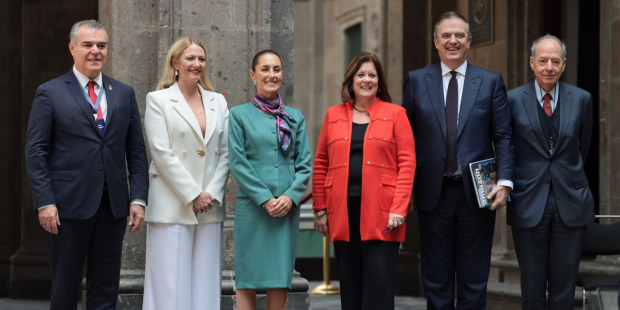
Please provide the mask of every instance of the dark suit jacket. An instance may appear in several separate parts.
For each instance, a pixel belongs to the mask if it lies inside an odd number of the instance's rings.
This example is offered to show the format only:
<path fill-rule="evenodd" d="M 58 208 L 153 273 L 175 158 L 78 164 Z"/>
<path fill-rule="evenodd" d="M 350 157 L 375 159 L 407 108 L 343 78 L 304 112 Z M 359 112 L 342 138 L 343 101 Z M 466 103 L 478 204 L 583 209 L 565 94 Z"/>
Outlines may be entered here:
<path fill-rule="evenodd" d="M 583 167 L 589 148 L 592 129 L 592 116 L 593 100 L 588 92 L 566 83 L 559 83 L 560 126 L 558 139 L 555 144 L 554 155 L 550 154 L 548 144 L 543 134 L 540 121 L 534 81 L 508 91 L 508 104 L 512 115 L 513 135 L 515 143 L 515 172 L 514 189 L 511 194 L 511 200 L 507 209 L 508 225 L 527 228 L 536 226 L 541 220 L 549 191 L 550 183 L 552 183 L 560 216 L 567 226 L 582 226 L 594 221 L 594 202 Z"/>
<path fill-rule="evenodd" d="M 506 102 L 506 92 L 503 80 L 500 74 L 488 71 L 468 63 L 464 82 L 458 122 L 456 151 L 463 174 L 464 185 L 468 204 L 473 208 L 478 208 L 469 167 L 469 163 L 490 158 L 496 156 L 498 165 L 497 175 L 499 179 L 512 180 L 513 170 L 513 145 L 511 137 L 510 115 Z M 437 205 L 441 191 L 446 157 L 446 119 L 441 64 L 435 64 L 418 70 L 409 72 L 404 87 L 403 105 L 406 109 L 414 134 L 416 146 L 416 178 L 414 189 L 417 206 L 420 210 L 433 210 Z"/>
<path fill-rule="evenodd" d="M 72 70 L 69 73 L 40 85 L 34 98 L 28 126 L 25 151 L 26 163 L 35 209 L 45 205 L 56 204 L 61 219 L 87 219 L 94 215 L 100 204 L 105 179 L 107 181 L 111 208 L 115 218 L 128 217 L 130 199 L 141 199 L 147 202 L 148 184 L 148 168 L 142 132 L 141 120 L 133 88 L 104 75 L 103 82 L 108 105 L 105 132 L 101 135 L 94 119 L 92 109 L 86 99 Z M 130 191 L 126 188 L 129 182 Z"/>

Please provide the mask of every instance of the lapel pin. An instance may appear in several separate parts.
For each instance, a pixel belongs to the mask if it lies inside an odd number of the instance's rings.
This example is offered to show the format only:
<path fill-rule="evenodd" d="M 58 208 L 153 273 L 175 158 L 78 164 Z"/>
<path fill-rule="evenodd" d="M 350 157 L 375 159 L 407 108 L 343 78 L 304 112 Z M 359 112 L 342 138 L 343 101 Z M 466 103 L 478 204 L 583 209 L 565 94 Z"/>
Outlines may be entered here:
<path fill-rule="evenodd" d="M 201 149 L 199 150 L 196 151 L 196 152 L 200 157 L 204 157 L 205 155 L 205 151 Z"/>
<path fill-rule="evenodd" d="M 111 84 L 108 84 L 108 87 L 111 92 L 113 88 Z"/>
<path fill-rule="evenodd" d="M 210 110 L 214 112 L 216 110 L 214 108 L 210 108 Z"/>

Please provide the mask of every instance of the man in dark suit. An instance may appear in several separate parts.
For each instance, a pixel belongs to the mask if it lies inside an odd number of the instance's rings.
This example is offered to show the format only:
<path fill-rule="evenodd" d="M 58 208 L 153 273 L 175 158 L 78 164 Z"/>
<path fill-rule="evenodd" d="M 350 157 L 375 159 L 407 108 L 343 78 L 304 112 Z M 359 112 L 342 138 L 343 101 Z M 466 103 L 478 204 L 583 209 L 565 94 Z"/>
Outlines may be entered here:
<path fill-rule="evenodd" d="M 460 309 L 484 309 L 486 302 L 486 288 L 488 279 L 496 209 L 505 205 L 512 184 L 513 162 L 513 146 L 511 138 L 510 116 L 506 103 L 506 92 L 502 76 L 475 66 L 465 61 L 471 40 L 469 26 L 464 17 L 452 11 L 441 15 L 434 29 L 434 40 L 441 62 L 418 70 L 409 72 L 405 83 L 403 105 L 407 110 L 415 138 L 417 161 L 416 179 L 414 190 L 419 219 L 422 276 L 427 295 L 428 309 L 454 309 L 455 281 L 458 293 L 456 307 Z M 490 208 L 479 209 L 468 164 L 472 162 L 488 159 L 496 156 L 498 184 L 487 198 L 495 200 Z"/>
<path fill-rule="evenodd" d="M 535 80 L 512 90 L 508 93 L 508 104 L 512 117 L 513 134 L 515 145 L 515 170 L 514 189 L 507 211 L 508 224 L 512 226 L 513 238 L 521 272 L 522 305 L 524 309 L 572 309 L 582 244 L 586 231 L 587 224 L 594 221 L 594 202 L 584 170 L 584 165 L 591 140 L 593 99 L 589 93 L 577 87 L 558 81 L 566 66 L 566 47 L 557 37 L 546 35 L 532 43 L 530 64 L 535 76 Z M 547 287 L 549 295 L 547 305 L 546 296 Z"/>
<path fill-rule="evenodd" d="M 87 309 L 115 309 L 118 294 L 123 240 L 127 224 L 131 227 L 130 232 L 136 232 L 142 224 L 148 189 L 148 171 L 140 117 L 133 88 L 100 73 L 107 57 L 107 32 L 102 24 L 93 20 L 77 22 L 71 30 L 69 48 L 74 60 L 74 66 L 68 73 L 39 86 L 33 101 L 28 127 L 26 145 L 26 165 L 35 207 L 41 225 L 49 234 L 51 275 L 52 285 L 51 309 L 76 309 L 84 260 L 88 257 L 87 272 Z"/>

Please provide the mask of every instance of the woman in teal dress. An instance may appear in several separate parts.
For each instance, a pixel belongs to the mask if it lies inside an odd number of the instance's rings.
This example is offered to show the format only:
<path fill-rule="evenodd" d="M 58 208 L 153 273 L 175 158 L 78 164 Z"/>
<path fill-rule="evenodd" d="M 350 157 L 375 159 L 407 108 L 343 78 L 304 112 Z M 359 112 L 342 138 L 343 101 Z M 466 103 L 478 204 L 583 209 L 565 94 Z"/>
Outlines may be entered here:
<path fill-rule="evenodd" d="M 297 239 L 299 228 L 299 203 L 311 174 L 311 156 L 304 118 L 300 111 L 285 105 L 278 94 L 282 81 L 282 64 L 278 53 L 265 49 L 254 56 L 249 74 L 258 91 L 252 101 L 232 108 L 229 121 L 229 151 L 230 169 L 238 184 L 234 227 L 235 255 L 235 270 L 237 309 L 243 310 L 256 309 L 256 289 L 267 289 L 267 310 L 286 309 L 287 289 L 291 288 L 292 276 L 297 248 Z"/>

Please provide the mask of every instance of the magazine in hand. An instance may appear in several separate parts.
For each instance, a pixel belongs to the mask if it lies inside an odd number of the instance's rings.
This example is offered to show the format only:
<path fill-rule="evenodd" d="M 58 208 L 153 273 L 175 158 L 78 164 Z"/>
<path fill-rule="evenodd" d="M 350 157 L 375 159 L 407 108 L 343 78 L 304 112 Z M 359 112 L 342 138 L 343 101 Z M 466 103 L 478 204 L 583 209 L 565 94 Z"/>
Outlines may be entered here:
<path fill-rule="evenodd" d="M 475 162 L 469 164 L 470 170 L 477 199 L 480 208 L 487 208 L 492 205 L 492 201 L 486 199 L 486 198 L 497 184 L 497 172 L 496 159 L 494 158 L 484 160 Z"/>

